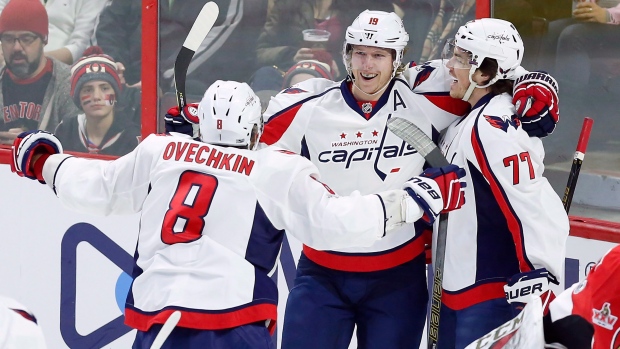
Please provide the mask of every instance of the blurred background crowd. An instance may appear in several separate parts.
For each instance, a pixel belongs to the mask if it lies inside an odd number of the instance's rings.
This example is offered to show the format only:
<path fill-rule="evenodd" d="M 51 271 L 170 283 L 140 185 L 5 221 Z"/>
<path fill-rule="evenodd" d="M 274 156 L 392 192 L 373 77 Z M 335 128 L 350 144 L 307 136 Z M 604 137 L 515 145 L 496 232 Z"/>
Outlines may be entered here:
<path fill-rule="evenodd" d="M 67 150 L 107 155 L 122 155 L 130 151 L 141 139 L 142 0 L 0 0 L 0 41 L 1 45 L 0 100 L 4 118 L 0 125 L 0 143 L 9 144 L 22 130 L 43 129 L 57 133 Z M 392 11 L 402 17 L 410 38 L 405 60 L 419 62 L 439 58 L 445 40 L 454 36 L 458 27 L 476 16 L 476 0 L 214 0 L 221 9 L 215 25 L 196 53 L 188 70 L 186 87 L 189 101 L 198 101 L 208 86 L 216 80 L 232 80 L 248 82 L 261 98 L 264 107 L 277 92 L 301 80 L 313 77 L 341 80 L 347 75 L 341 59 L 345 27 L 364 9 Z M 613 175 L 620 173 L 619 142 L 615 136 L 620 100 L 620 0 L 577 1 L 571 0 L 490 0 L 491 16 L 512 21 L 524 38 L 526 53 L 522 66 L 529 70 L 546 70 L 559 81 L 561 120 L 556 132 L 545 139 L 547 175 L 554 182 L 554 170 L 565 169 L 572 157 L 583 117 L 594 117 L 595 125 L 589 149 L 588 161 L 593 171 Z M 163 131 L 163 113 L 176 103 L 173 76 L 174 61 L 183 41 L 206 0 L 159 0 L 158 115 L 158 131 Z M 555 188 L 561 193 L 564 173 L 560 170 Z"/>

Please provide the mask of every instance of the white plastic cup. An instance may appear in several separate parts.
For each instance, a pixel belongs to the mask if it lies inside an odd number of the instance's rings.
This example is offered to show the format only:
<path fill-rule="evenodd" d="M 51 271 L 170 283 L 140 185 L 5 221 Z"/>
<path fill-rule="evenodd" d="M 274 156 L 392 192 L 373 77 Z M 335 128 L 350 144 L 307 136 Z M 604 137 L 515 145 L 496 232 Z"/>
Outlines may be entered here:
<path fill-rule="evenodd" d="M 328 30 L 314 29 L 307 29 L 302 31 L 304 41 L 310 44 L 311 48 L 325 48 L 327 42 L 331 34 Z"/>

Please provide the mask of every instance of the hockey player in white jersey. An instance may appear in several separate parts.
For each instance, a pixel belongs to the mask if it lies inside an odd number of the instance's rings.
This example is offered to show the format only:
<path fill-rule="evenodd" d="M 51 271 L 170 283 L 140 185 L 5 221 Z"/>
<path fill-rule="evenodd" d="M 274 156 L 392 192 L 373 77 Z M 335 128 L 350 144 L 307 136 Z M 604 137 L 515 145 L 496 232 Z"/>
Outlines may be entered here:
<path fill-rule="evenodd" d="M 402 66 L 401 61 L 408 37 L 401 20 L 396 14 L 378 11 L 363 11 L 346 31 L 343 56 L 349 77 L 343 81 L 335 82 L 324 79 L 311 79 L 288 88 L 272 98 L 265 113 L 267 121 L 261 142 L 287 148 L 308 158 L 319 168 L 323 179 L 339 192 L 347 194 L 357 190 L 366 193 L 400 187 L 402 182 L 423 171 L 424 159 L 413 148 L 387 130 L 386 123 L 391 116 L 398 116 L 413 122 L 428 135 L 437 140 L 439 132 L 470 109 L 470 104 L 450 97 L 448 93 L 452 79 L 441 60 L 416 65 Z M 425 322 L 428 297 L 426 279 L 424 240 L 419 226 L 418 234 L 411 224 L 368 247 L 325 251 L 305 245 L 298 264 L 297 278 L 288 298 L 282 338 L 282 349 L 330 348 L 343 349 L 349 346 L 354 328 L 357 324 L 357 343 L 360 348 L 399 348 L 419 346 Z M 557 105 L 546 109 L 544 101 L 531 102 L 532 89 L 528 87 L 520 93 L 522 112 L 535 131 L 544 126 L 550 132 L 556 123 L 550 114 L 557 114 Z M 541 84 L 542 96 L 554 94 Z M 546 117 L 530 118 L 531 113 L 545 113 Z"/>
<path fill-rule="evenodd" d="M 164 348 L 255 349 L 271 349 L 270 331 L 276 326 L 277 285 L 269 278 L 275 267 L 285 229 L 295 228 L 294 235 L 306 244 L 321 249 L 367 246 L 392 234 L 400 226 L 424 216 L 433 219 L 445 205 L 440 192 L 447 191 L 445 197 L 459 197 L 462 190 L 457 174 L 462 177 L 465 173 L 454 166 L 449 187 L 438 178 L 416 177 L 402 188 L 373 195 L 340 197 L 319 181 L 317 167 L 302 157 L 280 148 L 273 147 L 251 152 L 263 128 L 259 100 L 247 84 L 217 81 L 207 90 L 198 108 L 200 136 L 204 143 L 183 135 L 150 135 L 130 154 L 113 161 L 81 159 L 62 153 L 62 146 L 53 135 L 42 131 L 21 134 L 13 145 L 13 172 L 47 183 L 65 206 L 83 212 L 97 214 L 119 214 L 141 212 L 134 279 L 126 302 L 125 323 L 138 330 L 133 348 L 150 348 L 163 324 L 173 311 L 181 311 L 180 321 L 165 343 Z"/>
<path fill-rule="evenodd" d="M 560 200 L 544 176 L 544 151 L 540 139 L 529 137 L 518 119 L 513 117 L 515 113 L 511 95 L 513 88 L 511 79 L 523 56 L 523 43 L 516 29 L 510 22 L 489 18 L 472 21 L 459 28 L 452 43 L 447 44 L 447 66 L 453 79 L 450 89 L 451 96 L 469 102 L 473 110 L 465 117 L 451 124 L 440 141 L 440 149 L 450 162 L 467 169 L 467 201 L 460 210 L 450 213 L 447 224 L 447 236 L 443 283 L 443 292 L 438 341 L 439 348 L 463 348 L 476 339 L 515 316 L 530 293 L 539 294 L 547 307 L 552 296 L 548 282 L 556 282 L 562 276 L 566 242 L 569 230 L 568 218 Z"/>

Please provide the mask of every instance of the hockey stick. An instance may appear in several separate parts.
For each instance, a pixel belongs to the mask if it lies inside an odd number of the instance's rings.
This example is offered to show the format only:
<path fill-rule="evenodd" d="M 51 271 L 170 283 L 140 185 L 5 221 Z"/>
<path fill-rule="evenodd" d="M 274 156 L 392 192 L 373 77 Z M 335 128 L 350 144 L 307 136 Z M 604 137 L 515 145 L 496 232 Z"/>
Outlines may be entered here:
<path fill-rule="evenodd" d="M 447 232 L 447 225 L 448 213 L 442 213 L 439 218 L 436 248 L 434 255 L 435 259 L 433 263 L 434 267 L 434 277 L 431 302 L 429 327 L 427 340 L 428 348 L 431 349 L 437 348 L 440 313 L 441 305 L 443 273 Z M 414 124 L 404 119 L 397 117 L 392 117 L 387 122 L 388 128 L 397 136 L 415 148 L 425 159 L 431 167 L 442 167 L 450 164 L 439 149 L 427 135 Z"/>
<path fill-rule="evenodd" d="M 219 14 L 219 7 L 212 1 L 205 4 L 198 15 L 176 58 L 174 68 L 174 79 L 176 94 L 177 104 L 180 113 L 186 104 L 185 89 L 186 76 L 189 65 L 195 53 L 213 26 Z"/>
<path fill-rule="evenodd" d="M 568 214 L 572 201 L 573 196 L 580 170 L 585 154 L 590 135 L 591 130 L 593 123 L 593 119 L 585 116 L 577 145 L 567 183 L 562 201 L 566 212 Z"/>
<path fill-rule="evenodd" d="M 166 321 L 160 330 L 155 339 L 150 349 L 160 349 L 180 320 L 181 316 L 181 312 L 177 310 L 172 313 Z"/>

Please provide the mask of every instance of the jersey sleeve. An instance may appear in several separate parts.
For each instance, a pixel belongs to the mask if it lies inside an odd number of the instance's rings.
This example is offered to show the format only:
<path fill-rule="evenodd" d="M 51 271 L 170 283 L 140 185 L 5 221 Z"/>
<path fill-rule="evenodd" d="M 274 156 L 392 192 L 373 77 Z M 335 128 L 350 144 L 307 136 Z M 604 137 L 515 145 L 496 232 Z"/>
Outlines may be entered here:
<path fill-rule="evenodd" d="M 486 182 L 506 221 L 506 225 L 514 242 L 520 271 L 525 272 L 543 267 L 556 277 L 562 276 L 566 242 L 569 230 L 568 218 L 559 198 L 543 175 L 544 167 L 539 139 L 530 138 L 517 123 L 512 122 L 511 117 L 513 108 L 508 94 L 493 99 L 485 109 L 478 115 L 470 136 L 471 147 L 466 155 L 470 162 L 476 166 Z M 477 206 L 484 207 L 484 202 L 477 202 Z"/>
<path fill-rule="evenodd" d="M 260 141 L 263 146 L 273 145 L 299 153 L 301 153 L 302 141 L 311 118 L 311 113 L 303 113 L 303 109 L 308 101 L 313 100 L 320 93 L 331 87 L 337 86 L 333 81 L 316 78 L 307 80 L 286 89 L 282 91 L 270 100 L 269 104 L 264 113 L 264 118 L 266 121 Z"/>
<path fill-rule="evenodd" d="M 271 171 L 262 171 L 257 179 L 257 188 L 269 188 L 258 193 L 259 201 L 266 210 L 271 221 L 279 229 L 284 229 L 305 244 L 314 248 L 323 250 L 349 247 L 370 246 L 385 234 L 385 208 L 378 195 L 361 195 L 357 193 L 344 197 L 339 196 L 325 184 L 318 180 L 318 170 L 311 162 L 300 156 L 283 150 L 273 150 L 271 154 L 266 154 L 279 170 Z M 268 148 L 261 151 L 270 151 Z"/>
<path fill-rule="evenodd" d="M 413 63 L 403 72 L 402 77 L 407 81 L 413 92 L 425 98 L 432 106 L 423 110 L 427 113 L 435 128 L 439 131 L 444 129 L 458 118 L 467 114 L 470 109 L 469 103 L 450 97 L 450 85 L 454 78 L 449 75 L 449 72 L 442 60 L 433 60 L 420 65 Z"/>
<path fill-rule="evenodd" d="M 75 211 L 97 215 L 128 214 L 139 212 L 148 193 L 150 181 L 150 172 L 156 161 L 158 155 L 163 149 L 159 144 L 157 135 L 150 135 L 130 153 L 113 161 L 86 159 L 60 154 L 50 156 L 44 165 L 43 176 L 65 206 Z"/>

